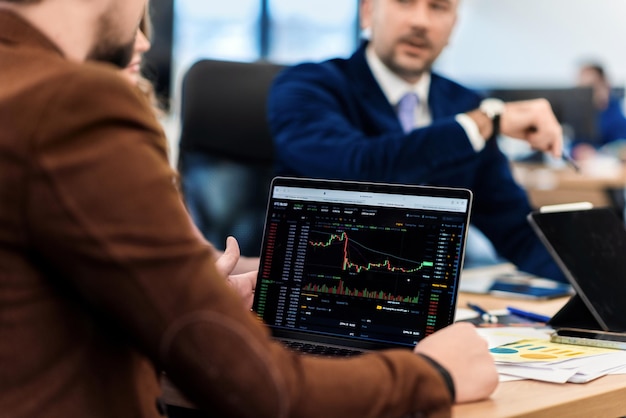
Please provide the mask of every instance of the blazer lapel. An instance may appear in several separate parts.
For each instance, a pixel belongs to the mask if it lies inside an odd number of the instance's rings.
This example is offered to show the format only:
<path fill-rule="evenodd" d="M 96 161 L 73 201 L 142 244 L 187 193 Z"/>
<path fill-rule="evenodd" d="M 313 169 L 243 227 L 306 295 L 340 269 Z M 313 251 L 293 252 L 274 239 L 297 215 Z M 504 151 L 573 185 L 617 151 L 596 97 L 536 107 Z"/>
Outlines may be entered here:
<path fill-rule="evenodd" d="M 381 132 L 398 131 L 402 131 L 402 128 L 397 117 L 395 110 L 389 102 L 375 79 L 367 63 L 365 55 L 366 41 L 361 46 L 352 56 L 348 61 L 348 75 L 353 82 L 354 94 L 361 103 L 360 107 L 368 113 L 368 118 L 378 126 Z"/>
<path fill-rule="evenodd" d="M 446 96 L 444 91 L 442 91 L 442 86 L 438 77 L 434 74 L 431 74 L 431 80 L 430 89 L 428 98 L 431 115 L 433 121 L 439 119 L 448 115 L 449 111 L 448 107 L 449 101 Z"/>

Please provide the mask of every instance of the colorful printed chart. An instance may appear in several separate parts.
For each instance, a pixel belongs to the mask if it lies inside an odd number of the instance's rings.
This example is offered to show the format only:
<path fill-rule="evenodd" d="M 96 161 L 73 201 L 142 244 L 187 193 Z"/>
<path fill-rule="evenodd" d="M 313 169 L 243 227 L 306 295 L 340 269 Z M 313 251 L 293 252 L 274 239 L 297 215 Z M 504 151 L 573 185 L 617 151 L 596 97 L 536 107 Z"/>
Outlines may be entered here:
<path fill-rule="evenodd" d="M 613 353 L 617 350 L 594 347 L 555 343 L 546 340 L 536 339 L 527 339 L 513 343 L 507 344 L 490 349 L 495 361 L 499 362 L 514 363 L 523 363 L 538 362 L 551 363 L 576 358 L 585 357 L 608 353 Z"/>

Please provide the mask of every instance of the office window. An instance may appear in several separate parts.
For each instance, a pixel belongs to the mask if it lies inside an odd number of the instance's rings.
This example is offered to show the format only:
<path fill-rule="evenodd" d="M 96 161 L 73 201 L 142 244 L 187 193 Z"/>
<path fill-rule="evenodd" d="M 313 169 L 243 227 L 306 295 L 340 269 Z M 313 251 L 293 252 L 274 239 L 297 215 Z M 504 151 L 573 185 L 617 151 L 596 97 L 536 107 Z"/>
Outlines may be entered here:
<path fill-rule="evenodd" d="M 174 7 L 174 49 L 173 53 L 175 65 L 178 69 L 188 68 L 194 62 L 202 58 L 209 58 L 238 61 L 253 61 L 260 58 L 260 44 L 258 38 L 262 3 L 258 0 L 177 0 Z"/>
<path fill-rule="evenodd" d="M 356 48 L 357 32 L 358 1 L 354 0 L 326 0 L 306 1 L 280 0 L 268 0 L 268 60 L 286 63 L 293 63 L 308 60 L 315 61 L 338 56 L 347 56 Z"/>
<path fill-rule="evenodd" d="M 255 61 L 261 59 L 288 64 L 309 60 L 321 60 L 332 57 L 349 55 L 356 47 L 358 40 L 358 0 L 325 0 L 305 1 L 283 0 L 174 0 L 174 13 L 172 63 L 174 74 L 174 86 L 179 87 L 184 73 L 195 62 L 203 58 L 238 61 Z"/>

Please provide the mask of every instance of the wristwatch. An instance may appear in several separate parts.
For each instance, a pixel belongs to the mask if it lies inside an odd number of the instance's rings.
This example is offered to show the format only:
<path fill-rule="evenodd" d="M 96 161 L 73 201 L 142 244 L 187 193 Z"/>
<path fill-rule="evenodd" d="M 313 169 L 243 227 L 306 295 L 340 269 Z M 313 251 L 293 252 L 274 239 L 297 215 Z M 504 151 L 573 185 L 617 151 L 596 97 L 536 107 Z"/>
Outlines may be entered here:
<path fill-rule="evenodd" d="M 505 108 L 505 104 L 502 100 L 495 98 L 487 98 L 482 100 L 478 109 L 485 114 L 492 122 L 492 134 L 487 140 L 496 139 L 500 132 L 500 118 L 503 113 Z"/>

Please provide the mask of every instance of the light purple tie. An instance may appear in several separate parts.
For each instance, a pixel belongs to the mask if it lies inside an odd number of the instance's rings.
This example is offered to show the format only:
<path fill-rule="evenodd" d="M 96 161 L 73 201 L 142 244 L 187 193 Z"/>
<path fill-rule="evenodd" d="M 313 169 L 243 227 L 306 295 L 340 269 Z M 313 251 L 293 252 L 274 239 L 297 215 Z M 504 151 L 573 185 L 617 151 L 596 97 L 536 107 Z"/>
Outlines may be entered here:
<path fill-rule="evenodd" d="M 397 113 L 399 120 L 404 132 L 407 133 L 411 131 L 415 128 L 415 114 L 419 101 L 417 94 L 413 93 L 406 93 L 399 101 L 397 105 Z"/>

